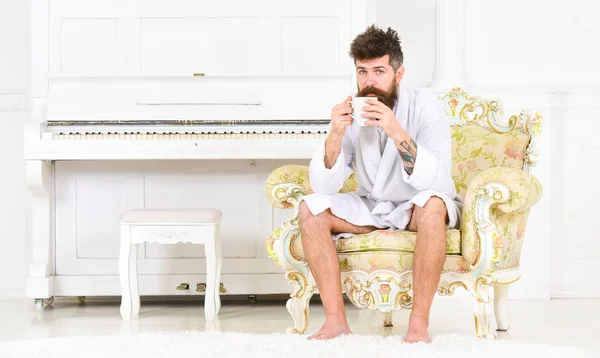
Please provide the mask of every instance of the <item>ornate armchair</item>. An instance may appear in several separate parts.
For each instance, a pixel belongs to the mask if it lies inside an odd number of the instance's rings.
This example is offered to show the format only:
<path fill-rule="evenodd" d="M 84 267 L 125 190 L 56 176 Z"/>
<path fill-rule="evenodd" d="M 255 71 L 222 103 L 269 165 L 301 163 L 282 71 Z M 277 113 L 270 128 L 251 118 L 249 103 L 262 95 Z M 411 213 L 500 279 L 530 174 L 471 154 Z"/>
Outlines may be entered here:
<path fill-rule="evenodd" d="M 469 96 L 459 88 L 454 88 L 441 99 L 446 107 L 452 130 L 453 169 L 452 174 L 458 193 L 465 199 L 460 229 L 447 230 L 447 254 L 437 292 L 441 295 L 452 295 L 458 287 L 468 291 L 474 299 L 474 311 L 476 334 L 481 338 L 496 338 L 490 330 L 492 309 L 491 290 L 493 285 L 495 312 L 498 330 L 507 330 L 510 324 L 507 312 L 508 285 L 520 279 L 519 264 L 525 228 L 530 208 L 540 200 L 542 192 L 541 184 L 530 172 L 536 161 L 536 141 L 542 129 L 542 116 L 524 111 L 517 116 L 512 116 L 507 123 L 499 120 L 501 108 L 498 102 Z M 380 230 L 368 234 L 358 235 L 336 241 L 342 279 L 342 290 L 356 307 L 381 311 L 384 315 L 384 325 L 391 325 L 392 312 L 404 308 L 411 309 L 412 270 L 416 233 L 405 231 Z M 288 333 L 305 333 L 309 317 L 309 300 L 317 288 L 305 258 L 300 237 L 298 210 L 298 198 L 311 192 L 307 166 L 288 165 L 276 169 L 269 176 L 266 185 L 266 195 L 273 207 L 294 209 L 291 218 L 266 238 L 266 246 L 271 259 L 284 270 L 287 278 L 294 288 L 286 307 L 294 319 L 294 326 L 287 329 Z M 354 191 L 357 185 L 352 174 L 340 192 Z"/>

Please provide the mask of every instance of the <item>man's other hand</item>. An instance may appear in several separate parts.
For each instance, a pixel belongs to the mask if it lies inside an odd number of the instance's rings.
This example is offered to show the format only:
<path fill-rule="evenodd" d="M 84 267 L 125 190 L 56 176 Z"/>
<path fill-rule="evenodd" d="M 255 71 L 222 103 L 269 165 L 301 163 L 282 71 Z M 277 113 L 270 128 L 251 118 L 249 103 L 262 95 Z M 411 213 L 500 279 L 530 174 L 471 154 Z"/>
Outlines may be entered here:
<path fill-rule="evenodd" d="M 340 103 L 333 107 L 331 114 L 332 126 L 332 134 L 340 137 L 344 135 L 346 130 L 346 126 L 352 125 L 353 121 L 352 117 L 349 115 L 353 113 L 353 110 L 350 103 L 353 98 L 349 95 L 344 101 Z"/>

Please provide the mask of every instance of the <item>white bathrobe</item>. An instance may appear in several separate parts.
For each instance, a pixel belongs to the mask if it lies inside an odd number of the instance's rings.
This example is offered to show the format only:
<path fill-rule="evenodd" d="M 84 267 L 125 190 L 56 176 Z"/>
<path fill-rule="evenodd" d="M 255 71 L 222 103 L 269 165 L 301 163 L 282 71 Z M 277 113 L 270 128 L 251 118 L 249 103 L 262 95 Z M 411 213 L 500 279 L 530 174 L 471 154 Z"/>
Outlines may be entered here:
<path fill-rule="evenodd" d="M 395 143 L 383 131 L 380 127 L 362 127 L 354 125 L 348 126 L 342 142 L 342 150 L 332 168 L 327 169 L 324 162 L 325 152 L 325 142 L 319 147 L 311 160 L 309 168 L 310 182 L 314 193 L 303 197 L 311 212 L 316 215 L 328 209 L 336 216 L 356 225 L 405 230 L 411 218 L 413 205 L 423 207 L 431 196 L 436 196 L 444 200 L 448 214 L 447 228 L 458 227 L 463 200 L 457 195 L 451 175 L 451 144 L 450 125 L 441 101 L 424 91 L 408 89 L 401 84 L 399 88 L 399 98 L 393 111 L 397 120 L 417 145 L 416 160 L 412 175 L 408 175 Z M 354 170 L 359 188 L 353 193 L 338 193 L 344 182 Z M 349 234 L 334 235 L 334 238 L 349 237 Z"/>

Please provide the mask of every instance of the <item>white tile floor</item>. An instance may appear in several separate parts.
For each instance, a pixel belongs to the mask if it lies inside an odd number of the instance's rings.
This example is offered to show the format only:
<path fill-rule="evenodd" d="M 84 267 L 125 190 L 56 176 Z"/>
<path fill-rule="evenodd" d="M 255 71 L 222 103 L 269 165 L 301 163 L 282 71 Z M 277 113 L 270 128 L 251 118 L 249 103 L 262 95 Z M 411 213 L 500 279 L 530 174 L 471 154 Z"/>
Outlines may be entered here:
<path fill-rule="evenodd" d="M 57 299 L 53 306 L 40 311 L 36 309 L 32 300 L 10 300 L 0 301 L 0 342 L 31 338 L 60 337 L 76 335 L 99 335 L 138 332 L 179 330 L 213 330 L 258 333 L 270 333 L 283 332 L 293 322 L 285 308 L 285 298 L 261 297 L 254 304 L 244 298 L 225 298 L 218 320 L 213 323 L 204 322 L 202 300 L 188 301 L 142 298 L 140 317 L 129 322 L 122 321 L 119 315 L 119 300 L 115 298 L 102 300 L 88 299 L 85 305 L 78 305 L 75 299 Z M 577 300 L 527 301 L 508 301 L 512 320 L 511 329 L 507 332 L 499 332 L 498 338 L 532 341 L 541 343 L 577 345 L 600 352 L 600 299 Z M 431 334 L 474 334 L 474 327 L 471 300 L 459 297 L 445 297 L 434 300 L 431 317 Z M 350 325 L 354 333 L 376 335 L 404 335 L 409 311 L 403 311 L 395 314 L 393 328 L 384 328 L 381 324 L 381 314 L 357 309 L 349 303 L 347 308 Z M 307 333 L 314 333 L 320 326 L 324 317 L 323 310 L 318 298 L 313 298 L 310 322 Z"/>

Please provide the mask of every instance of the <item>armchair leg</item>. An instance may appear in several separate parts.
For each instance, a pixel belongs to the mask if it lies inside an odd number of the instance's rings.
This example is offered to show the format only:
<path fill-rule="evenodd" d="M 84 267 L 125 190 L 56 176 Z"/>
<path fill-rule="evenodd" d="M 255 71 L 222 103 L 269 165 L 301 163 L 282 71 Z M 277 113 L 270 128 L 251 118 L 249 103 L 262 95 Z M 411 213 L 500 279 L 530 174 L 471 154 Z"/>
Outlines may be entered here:
<path fill-rule="evenodd" d="M 497 331 L 508 331 L 510 324 L 510 318 L 508 314 L 508 310 L 507 306 L 509 285 L 495 284 L 494 287 L 494 304 L 495 314 L 497 325 Z"/>
<path fill-rule="evenodd" d="M 480 338 L 491 339 L 496 339 L 496 335 L 490 332 L 490 325 L 492 317 L 492 306 L 490 298 L 490 292 L 491 285 L 487 284 L 487 278 L 483 277 L 479 277 L 475 283 L 474 300 L 475 304 L 474 311 L 474 315 L 477 336 Z"/>
<path fill-rule="evenodd" d="M 290 295 L 291 297 L 286 304 L 286 308 L 291 315 L 294 321 L 294 327 L 289 327 L 286 331 L 287 334 L 303 334 L 307 328 L 309 317 L 309 306 L 310 300 L 316 290 L 316 286 L 308 282 L 307 278 L 301 273 L 297 271 L 290 271 L 286 274 L 288 279 L 294 286 L 294 292 Z"/>
<path fill-rule="evenodd" d="M 384 313 L 383 326 L 386 327 L 393 327 L 393 312 L 392 311 Z"/>

